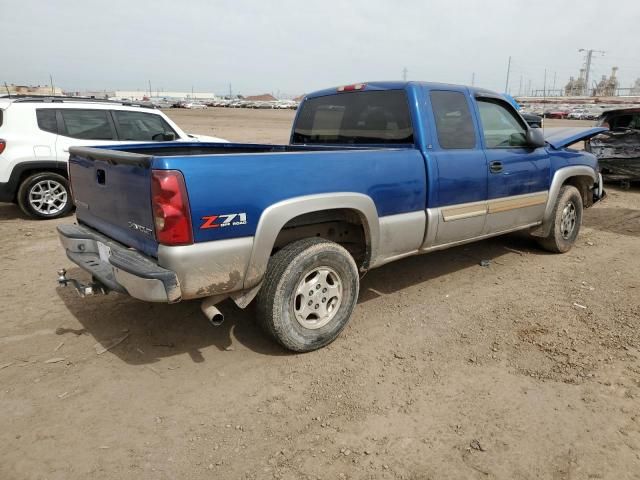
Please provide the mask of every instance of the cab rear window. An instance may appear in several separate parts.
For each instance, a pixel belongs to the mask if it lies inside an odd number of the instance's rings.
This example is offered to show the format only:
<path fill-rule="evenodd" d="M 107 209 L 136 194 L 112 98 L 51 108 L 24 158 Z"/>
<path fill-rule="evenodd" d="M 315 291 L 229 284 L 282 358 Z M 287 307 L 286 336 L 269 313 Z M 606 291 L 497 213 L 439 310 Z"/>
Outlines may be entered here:
<path fill-rule="evenodd" d="M 413 131 L 407 98 L 404 90 L 385 90 L 342 93 L 309 99 L 304 102 L 297 118 L 292 140 L 293 144 L 406 144 L 413 143 Z"/>

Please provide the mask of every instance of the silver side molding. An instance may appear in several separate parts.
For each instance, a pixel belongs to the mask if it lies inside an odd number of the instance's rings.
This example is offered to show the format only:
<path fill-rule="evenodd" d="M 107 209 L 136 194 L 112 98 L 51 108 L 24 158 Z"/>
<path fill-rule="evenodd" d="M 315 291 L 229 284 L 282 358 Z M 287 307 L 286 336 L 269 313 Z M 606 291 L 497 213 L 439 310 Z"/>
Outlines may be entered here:
<path fill-rule="evenodd" d="M 253 237 L 243 237 L 232 239 L 202 242 L 184 246 L 170 246 L 158 245 L 158 264 L 163 267 L 176 273 L 180 283 L 183 299 L 190 299 L 210 296 L 242 290 L 245 274 L 251 254 L 254 241 Z"/>

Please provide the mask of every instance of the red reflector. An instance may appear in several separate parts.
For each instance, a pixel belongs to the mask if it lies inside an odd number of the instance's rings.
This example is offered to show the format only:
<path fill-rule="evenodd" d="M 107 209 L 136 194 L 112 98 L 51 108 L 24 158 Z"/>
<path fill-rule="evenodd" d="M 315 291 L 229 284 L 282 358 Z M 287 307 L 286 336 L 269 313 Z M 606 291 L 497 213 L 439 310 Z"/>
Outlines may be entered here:
<path fill-rule="evenodd" d="M 184 245 L 193 243 L 193 237 L 188 199 L 184 179 L 182 173 L 176 170 L 152 170 L 152 206 L 154 218 L 156 237 L 159 243 L 166 245 Z"/>
<path fill-rule="evenodd" d="M 358 84 L 357 84 L 342 86 L 338 88 L 338 92 L 343 92 L 360 90 L 364 89 L 365 85 L 366 84 L 360 83 Z"/>
<path fill-rule="evenodd" d="M 6 141 L 1 139 L 0 140 L 0 154 L 2 154 L 6 147 Z"/>

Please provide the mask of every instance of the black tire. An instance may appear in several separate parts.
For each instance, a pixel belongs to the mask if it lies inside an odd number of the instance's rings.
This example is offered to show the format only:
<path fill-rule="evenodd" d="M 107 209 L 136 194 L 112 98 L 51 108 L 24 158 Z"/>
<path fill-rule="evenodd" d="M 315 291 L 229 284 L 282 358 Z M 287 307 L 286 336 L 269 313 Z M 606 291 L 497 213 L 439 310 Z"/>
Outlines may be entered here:
<path fill-rule="evenodd" d="M 357 265 L 349 252 L 337 243 L 318 238 L 307 238 L 289 244 L 272 256 L 269 261 L 263 284 L 257 298 L 257 318 L 266 332 L 287 349 L 298 352 L 306 352 L 316 350 L 332 342 L 347 325 L 357 301 L 359 290 L 359 278 Z M 328 311 L 332 302 L 337 306 L 331 313 L 313 320 L 314 311 L 310 312 L 309 320 L 299 320 L 301 306 L 300 298 L 304 298 L 304 303 L 311 302 L 309 309 L 321 307 L 319 312 Z M 303 281 L 313 285 L 304 296 L 297 292 Z M 323 295 L 332 295 L 330 290 L 339 288 L 340 294 L 328 299 Z M 330 272 L 325 283 L 319 279 L 323 273 Z M 329 286 L 329 293 L 323 294 L 327 289 L 322 287 L 315 289 L 320 284 Z M 318 326 L 306 327 L 302 322 L 309 324 L 316 322 Z M 326 311 L 321 303 L 327 306 Z"/>
<path fill-rule="evenodd" d="M 564 253 L 570 250 L 574 243 L 578 235 L 582 221 L 583 211 L 583 204 L 581 195 L 576 187 L 569 185 L 565 185 L 560 190 L 552 215 L 553 224 L 547 237 L 538 239 L 539 244 L 546 250 L 556 253 Z M 575 217 L 572 228 L 568 228 L 568 223 L 562 221 L 567 219 L 572 209 Z"/>
<path fill-rule="evenodd" d="M 73 202 L 71 197 L 71 193 L 67 179 L 59 174 L 51 172 L 40 172 L 27 177 L 21 184 L 18 190 L 17 198 L 20 209 L 26 214 L 37 219 L 52 219 L 62 217 L 67 215 L 73 210 Z M 56 186 L 56 191 L 60 192 L 64 191 L 65 202 L 58 200 L 51 206 L 52 213 L 46 213 L 47 206 L 44 203 L 42 209 L 38 209 L 30 199 L 35 193 L 35 189 L 42 188 L 43 182 L 49 182 L 49 185 Z"/>

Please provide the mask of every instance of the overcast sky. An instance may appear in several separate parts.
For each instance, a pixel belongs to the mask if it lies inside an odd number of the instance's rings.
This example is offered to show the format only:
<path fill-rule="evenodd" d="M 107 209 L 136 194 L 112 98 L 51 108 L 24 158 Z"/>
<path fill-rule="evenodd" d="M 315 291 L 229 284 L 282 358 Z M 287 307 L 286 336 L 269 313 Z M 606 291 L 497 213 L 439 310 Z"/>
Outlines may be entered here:
<path fill-rule="evenodd" d="M 531 80 L 533 88 L 542 88 L 545 66 L 547 71 L 547 86 L 563 87 L 570 75 L 577 75 L 584 58 L 579 48 L 604 50 L 606 55 L 594 54 L 592 78 L 598 79 L 617 64 L 622 86 L 628 87 L 640 74 L 640 0 L 597 1 L 593 0 L 352 0 L 348 1 L 282 0 L 195 0 L 142 2 L 131 0 L 50 0 L 0 0 L 2 23 L 0 30 L 0 82 L 23 84 L 48 84 L 50 73 L 56 86 L 71 90 L 94 89 L 146 90 L 150 79 L 153 89 L 226 93 L 231 82 L 235 93 L 253 94 L 265 92 L 299 94 L 325 87 L 361 81 L 401 79 L 404 66 L 408 69 L 408 79 L 470 84 L 475 71 L 475 85 L 504 91 L 508 56 L 512 56 L 510 92 L 517 95 Z"/>

